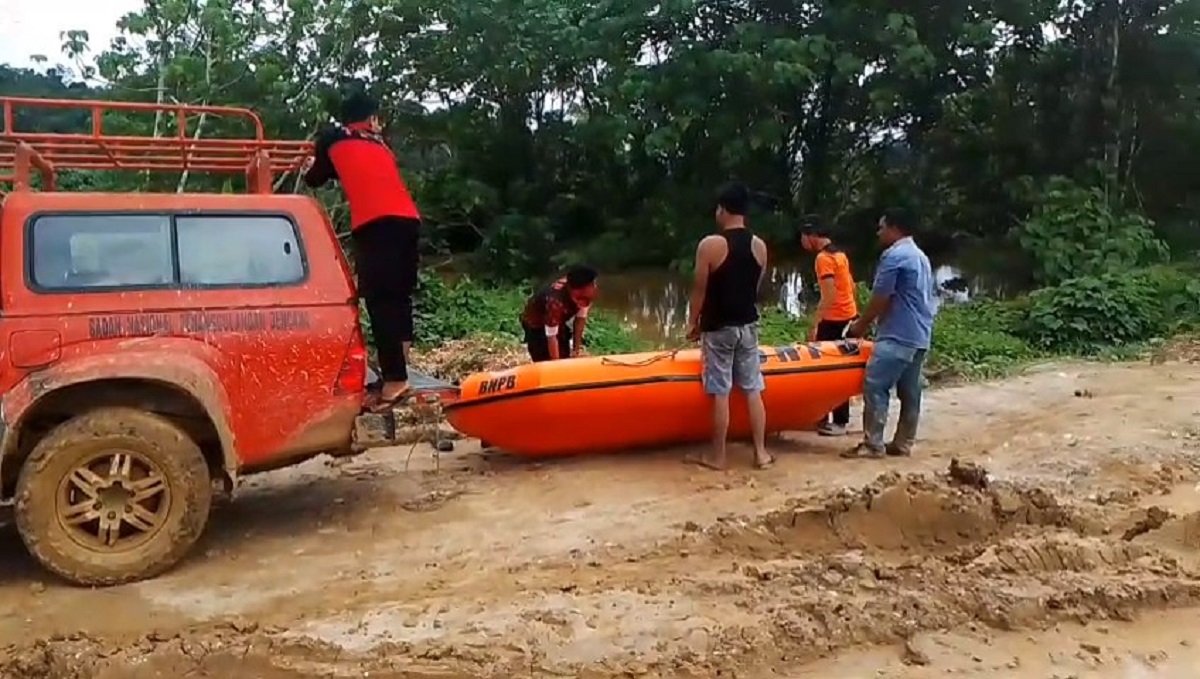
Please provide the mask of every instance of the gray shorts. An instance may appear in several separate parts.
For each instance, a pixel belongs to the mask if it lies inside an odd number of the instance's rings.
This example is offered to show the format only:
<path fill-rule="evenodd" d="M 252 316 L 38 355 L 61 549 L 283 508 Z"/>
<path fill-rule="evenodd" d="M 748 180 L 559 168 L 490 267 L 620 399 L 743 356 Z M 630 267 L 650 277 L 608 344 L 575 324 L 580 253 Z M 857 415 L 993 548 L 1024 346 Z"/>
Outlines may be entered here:
<path fill-rule="evenodd" d="M 710 395 L 728 395 L 735 384 L 742 392 L 759 392 L 765 388 L 759 353 L 758 324 L 752 323 L 747 325 L 726 327 L 716 331 L 701 333 L 701 344 L 703 365 L 702 382 L 706 393 Z"/>

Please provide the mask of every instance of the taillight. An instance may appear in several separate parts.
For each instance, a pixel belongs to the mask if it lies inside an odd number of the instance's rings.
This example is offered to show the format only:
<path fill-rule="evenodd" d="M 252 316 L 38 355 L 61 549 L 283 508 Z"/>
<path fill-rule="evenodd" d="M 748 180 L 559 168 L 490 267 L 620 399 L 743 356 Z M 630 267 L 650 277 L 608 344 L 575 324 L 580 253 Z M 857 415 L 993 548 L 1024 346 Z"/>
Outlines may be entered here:
<path fill-rule="evenodd" d="M 334 393 L 339 394 L 356 394 L 364 391 L 367 373 L 367 352 L 360 325 L 358 324 L 356 315 L 354 329 L 340 370 L 334 385 Z"/>

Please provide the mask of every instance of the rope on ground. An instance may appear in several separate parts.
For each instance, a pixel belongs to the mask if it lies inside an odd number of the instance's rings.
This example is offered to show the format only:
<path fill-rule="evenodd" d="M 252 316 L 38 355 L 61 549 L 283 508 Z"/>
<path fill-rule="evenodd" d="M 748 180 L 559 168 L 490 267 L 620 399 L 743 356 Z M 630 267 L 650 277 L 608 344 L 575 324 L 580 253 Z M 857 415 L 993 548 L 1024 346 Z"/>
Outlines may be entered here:
<path fill-rule="evenodd" d="M 413 398 L 423 398 L 423 404 L 411 401 L 402 406 L 409 409 L 416 416 L 414 426 L 417 430 L 417 435 L 411 445 L 405 460 L 404 471 L 408 471 L 411 460 L 418 446 L 424 443 L 429 443 L 433 449 L 432 453 L 435 465 L 435 473 L 440 472 L 441 451 L 440 446 L 443 436 L 441 424 L 443 418 L 442 411 L 442 403 L 440 397 L 427 395 L 423 396 L 418 395 Z M 393 427 L 399 428 L 400 424 L 396 419 L 396 411 L 392 410 Z"/>

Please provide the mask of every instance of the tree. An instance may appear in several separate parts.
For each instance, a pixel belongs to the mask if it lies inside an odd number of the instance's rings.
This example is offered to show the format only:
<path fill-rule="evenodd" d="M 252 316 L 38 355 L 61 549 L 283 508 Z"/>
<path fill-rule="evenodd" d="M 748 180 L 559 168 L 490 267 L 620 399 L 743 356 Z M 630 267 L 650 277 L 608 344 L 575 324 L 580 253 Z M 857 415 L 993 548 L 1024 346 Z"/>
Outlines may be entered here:
<path fill-rule="evenodd" d="M 866 223 L 884 204 L 907 203 L 918 208 L 931 235 L 1000 237 L 1030 216 L 1051 177 L 1067 177 L 1093 202 L 1096 188 L 1112 214 L 1138 213 L 1177 232 L 1194 221 L 1200 177 L 1189 171 L 1200 136 L 1193 103 L 1200 92 L 1200 8 L 1181 0 L 1028 0 L 919 2 L 915 0 L 592 0 L 441 0 L 147 0 L 141 9 L 120 20 L 120 35 L 110 46 L 91 46 L 80 31 L 63 35 L 68 54 L 79 68 L 94 47 L 99 97 L 253 106 L 275 136 L 307 137 L 326 122 L 342 89 L 363 82 L 382 99 L 392 138 L 424 213 L 434 248 L 473 256 L 477 270 L 506 279 L 538 274 L 575 257 L 611 267 L 687 262 L 696 237 L 708 229 L 713 188 L 736 176 L 776 199 L 778 210 L 755 220 L 766 235 L 782 243 L 799 213 L 819 212 L 842 224 Z M 40 92 L 95 93 L 63 84 L 66 71 L 22 72 L 0 71 Z M 213 187 L 205 177 L 124 177 L 125 188 Z M 130 132 L 161 133 L 173 122 L 119 118 L 111 123 Z M 196 120 L 189 135 L 229 134 L 231 122 Z M 343 213 L 333 190 L 323 195 L 336 219 Z"/>

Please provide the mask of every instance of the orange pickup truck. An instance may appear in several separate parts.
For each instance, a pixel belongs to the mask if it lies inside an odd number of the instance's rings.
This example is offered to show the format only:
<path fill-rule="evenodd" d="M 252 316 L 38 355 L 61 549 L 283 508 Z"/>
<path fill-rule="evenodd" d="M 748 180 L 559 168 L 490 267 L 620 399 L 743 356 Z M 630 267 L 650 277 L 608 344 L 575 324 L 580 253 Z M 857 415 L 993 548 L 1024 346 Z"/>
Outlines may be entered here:
<path fill-rule="evenodd" d="M 326 213 L 312 197 L 273 194 L 272 185 L 279 174 L 298 170 L 313 150 L 308 142 L 266 140 L 257 114 L 245 109 L 104 102 L 0 98 L 4 116 L 0 139 L 0 188 L 9 187 L 0 206 L 0 503 L 12 505 L 17 527 L 30 553 L 48 569 L 77 585 L 109 585 L 152 577 L 180 561 L 203 533 L 217 484 L 231 491 L 239 476 L 291 465 L 322 453 L 341 455 L 357 452 L 353 434 L 359 424 L 368 369 L 353 276 Z M 55 191 L 59 169 L 245 173 L 247 193 L 80 193 Z M 71 108 L 92 112 L 93 124 L 89 134 L 43 134 L 15 131 L 16 109 Z M 130 137 L 103 134 L 105 112 L 173 116 L 179 125 L 174 137 Z M 198 139 L 187 133 L 189 117 L 204 115 L 244 120 L 253 133 L 244 139 Z"/>

